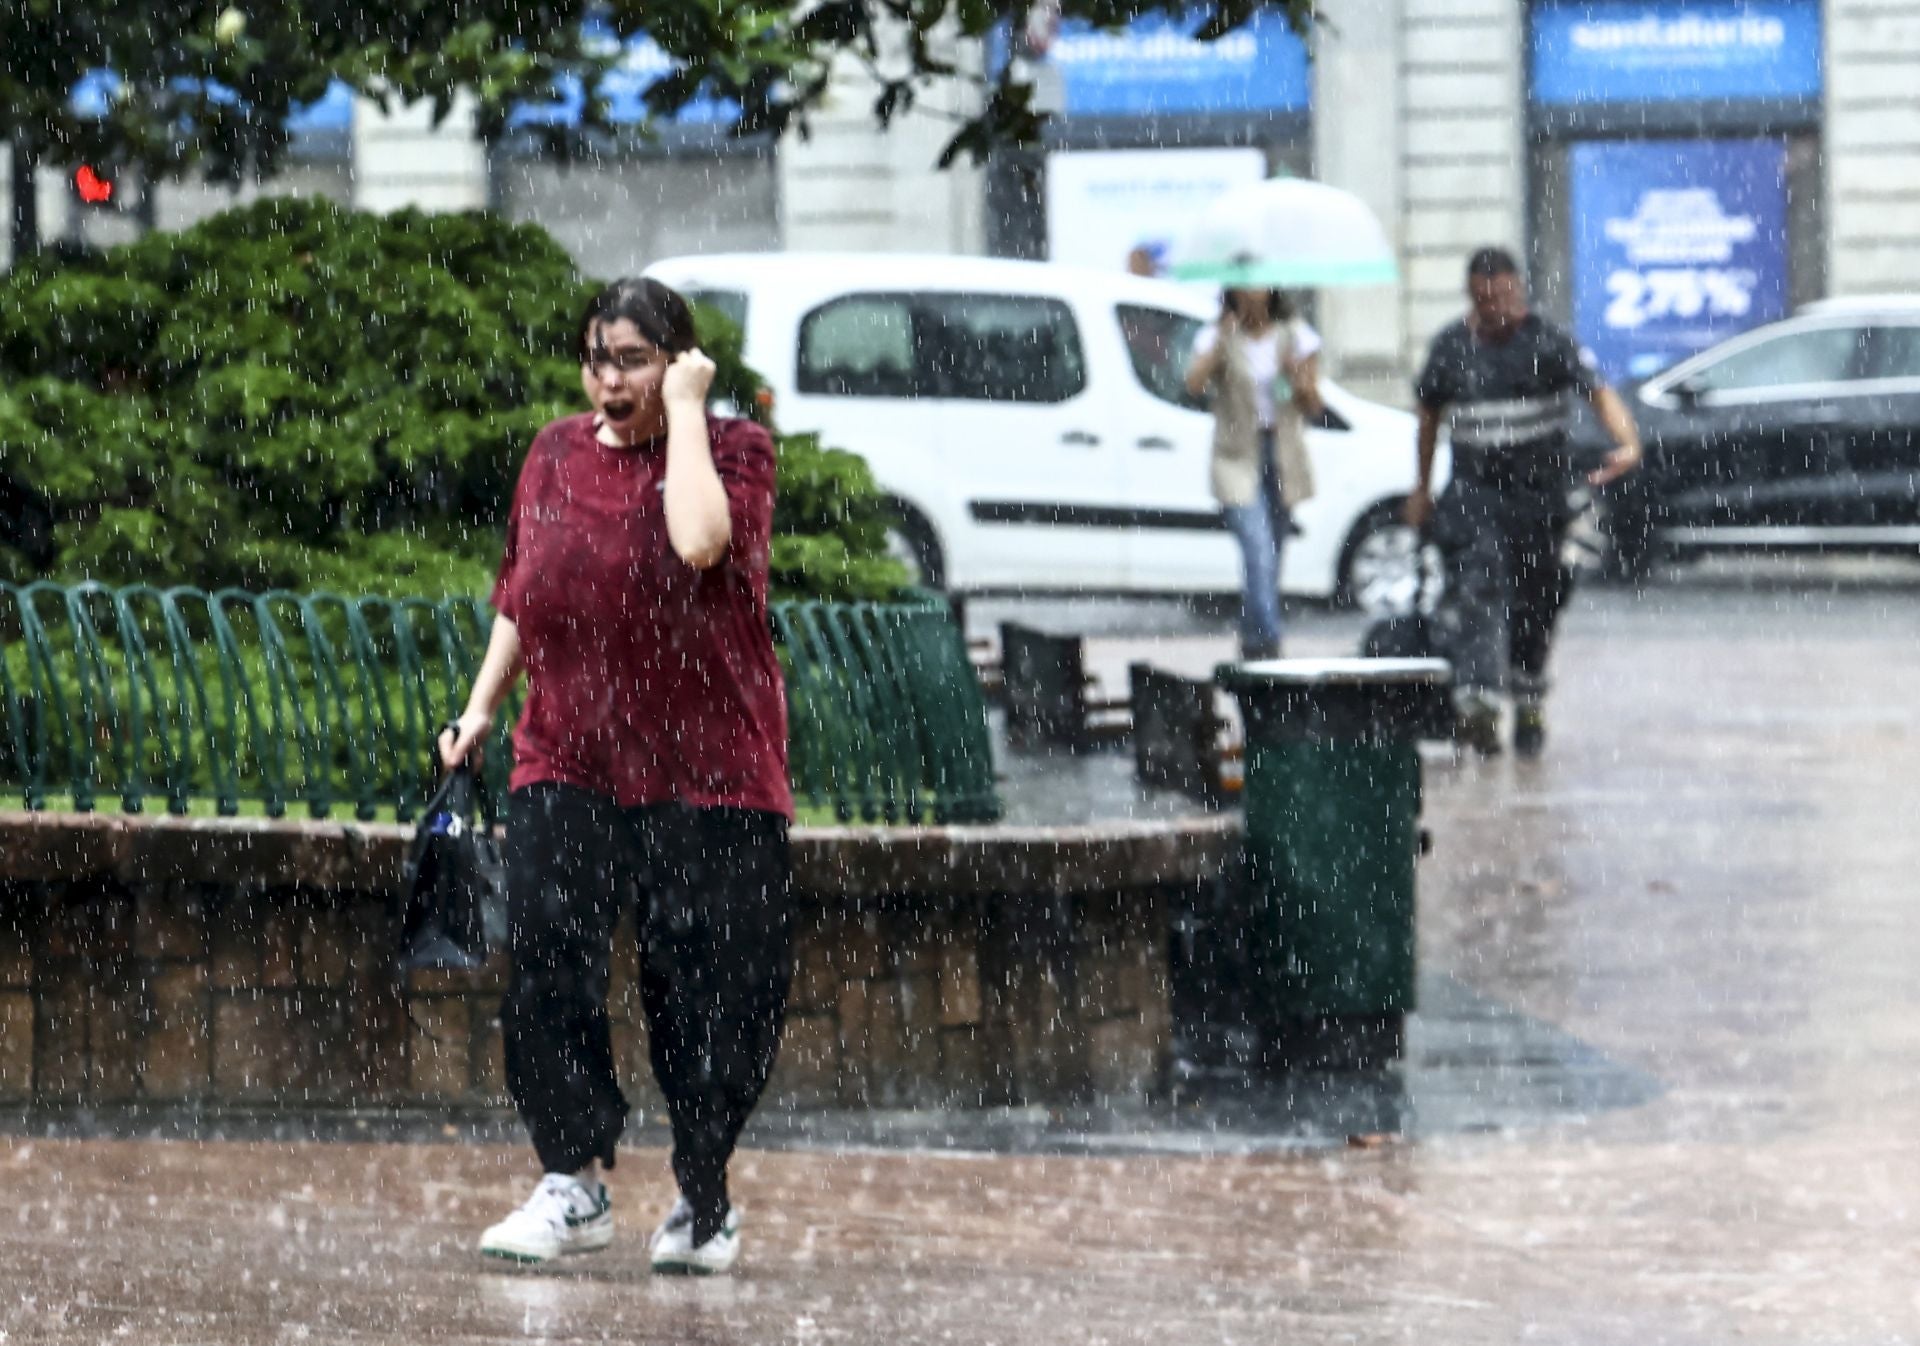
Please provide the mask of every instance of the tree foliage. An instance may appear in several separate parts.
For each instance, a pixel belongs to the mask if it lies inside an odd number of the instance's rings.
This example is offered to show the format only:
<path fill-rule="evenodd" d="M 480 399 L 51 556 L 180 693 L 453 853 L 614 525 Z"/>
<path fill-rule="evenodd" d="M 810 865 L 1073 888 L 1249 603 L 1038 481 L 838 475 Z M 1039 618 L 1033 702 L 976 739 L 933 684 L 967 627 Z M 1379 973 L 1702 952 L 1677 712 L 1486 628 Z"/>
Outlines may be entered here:
<path fill-rule="evenodd" d="M 485 591 L 498 556 L 503 511 L 525 450 L 543 423 L 582 406 L 574 328 L 592 285 L 544 230 L 483 214 L 366 216 L 317 201 L 276 198 L 220 215 L 193 228 L 88 257 L 33 259 L 0 281 L 0 510 L 16 520 L 0 537 L 0 576 L 439 595 Z M 883 502 L 861 460 L 795 436 L 782 440 L 774 583 L 783 595 L 846 598 L 887 596 L 904 576 L 885 556 Z M 741 361 L 738 335 L 717 312 L 700 312 L 701 335 L 721 366 L 720 394 L 752 409 L 759 382 Z"/>
<path fill-rule="evenodd" d="M 668 118 L 698 96 L 725 99 L 737 106 L 736 134 L 781 134 L 799 125 L 825 95 L 837 57 L 863 62 L 878 84 L 873 113 L 883 123 L 909 107 L 929 80 L 958 76 L 950 39 L 984 37 L 1000 24 L 1019 30 L 1036 7 L 1025 0 L 834 0 L 802 5 L 733 0 L 379 0 L 238 0 L 224 9 L 214 0 L 14 0 L 0 7 L 0 130 L 26 166 L 83 161 L 165 179 L 197 165 L 218 181 L 270 173 L 285 147 L 288 112 L 322 95 L 335 78 L 388 104 L 428 99 L 442 116 L 462 88 L 476 96 L 482 138 L 501 136 L 515 105 L 548 98 L 560 80 L 590 92 L 580 127 L 549 132 L 549 148 L 564 155 L 609 129 L 602 81 L 621 59 L 619 42 L 644 33 L 677 67 L 644 94 L 649 114 Z M 942 161 L 1037 137 L 1042 124 L 1023 65 L 1011 61 L 990 76 L 976 115 L 957 126 Z M 1062 0 L 1059 16 L 1111 27 L 1144 15 L 1204 15 L 1198 35 L 1213 39 L 1245 23 L 1263 6 L 1243 0 Z M 90 73 L 111 69 L 118 89 L 102 116 L 76 111 L 70 93 Z M 1314 20 L 1315 0 L 1280 0 L 1263 8 L 1282 10 L 1302 31 Z"/>

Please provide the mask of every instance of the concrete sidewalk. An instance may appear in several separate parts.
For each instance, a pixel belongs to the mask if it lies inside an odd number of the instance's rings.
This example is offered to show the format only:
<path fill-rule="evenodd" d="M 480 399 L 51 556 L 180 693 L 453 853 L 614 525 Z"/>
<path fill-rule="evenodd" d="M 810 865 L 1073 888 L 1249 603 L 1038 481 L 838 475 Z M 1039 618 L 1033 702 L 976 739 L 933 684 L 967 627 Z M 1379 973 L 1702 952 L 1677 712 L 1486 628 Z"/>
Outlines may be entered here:
<path fill-rule="evenodd" d="M 977 1343 L 1319 1342 L 1850 1343 L 1910 1341 L 1920 1320 L 1912 1241 L 1920 1169 L 1910 1145 L 1888 1154 L 1883 1133 L 1863 1126 L 1759 1144 L 1750 1134 L 1680 1143 L 1585 1129 L 1289 1155 L 1113 1159 L 881 1153 L 747 1153 L 734 1180 L 749 1232 L 736 1275 L 707 1283 L 652 1277 L 644 1237 L 671 1194 L 661 1150 L 628 1151 L 620 1165 L 622 1238 L 611 1250 L 545 1270 L 509 1270 L 470 1251 L 478 1230 L 523 1197 L 534 1175 L 523 1151 L 499 1146 L 16 1141 L 0 1146 L 0 1181 L 11 1215 L 0 1228 L 0 1328 L 7 1342 L 490 1342 L 507 1341 Z"/>
<path fill-rule="evenodd" d="M 1115 1139 L 1116 1155 L 788 1146 L 771 1125 L 735 1168 L 748 1239 L 739 1274 L 720 1282 L 656 1281 L 645 1268 L 644 1235 L 670 1196 L 663 1153 L 643 1144 L 622 1154 L 615 1248 L 543 1273 L 500 1270 L 471 1254 L 473 1238 L 535 1179 L 523 1148 L 493 1143 L 386 1144 L 0 1139 L 0 1342 L 276 1342 L 1129 1343 L 1848 1343 L 1920 1342 L 1920 860 L 1920 583 L 1691 583 L 1580 599 L 1564 630 L 1549 755 L 1536 764 L 1443 757 L 1430 761 L 1426 814 L 1438 845 L 1422 869 L 1421 945 L 1425 974 L 1549 1034 L 1515 1068 L 1543 1081 L 1578 1045 L 1645 1090 L 1511 1107 L 1481 1123 L 1248 1147 L 1232 1135 L 1190 1134 L 1186 1154 Z M 1424 1070 L 1477 1046 L 1473 1030 L 1447 1042 L 1429 1036 Z M 1330 625 L 1298 631 L 1303 650 L 1345 635 Z"/>

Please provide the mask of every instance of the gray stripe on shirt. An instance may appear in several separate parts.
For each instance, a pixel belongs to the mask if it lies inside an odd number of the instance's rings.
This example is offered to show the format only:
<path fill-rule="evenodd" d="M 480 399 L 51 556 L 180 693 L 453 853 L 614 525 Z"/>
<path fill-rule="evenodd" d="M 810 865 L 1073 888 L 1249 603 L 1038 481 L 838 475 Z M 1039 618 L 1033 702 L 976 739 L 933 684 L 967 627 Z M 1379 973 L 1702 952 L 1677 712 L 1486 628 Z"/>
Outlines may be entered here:
<path fill-rule="evenodd" d="M 1454 403 L 1449 408 L 1448 422 L 1451 441 L 1459 448 L 1508 449 L 1530 442 L 1559 439 L 1571 429 L 1573 414 L 1572 400 L 1564 393 L 1536 397 Z"/>

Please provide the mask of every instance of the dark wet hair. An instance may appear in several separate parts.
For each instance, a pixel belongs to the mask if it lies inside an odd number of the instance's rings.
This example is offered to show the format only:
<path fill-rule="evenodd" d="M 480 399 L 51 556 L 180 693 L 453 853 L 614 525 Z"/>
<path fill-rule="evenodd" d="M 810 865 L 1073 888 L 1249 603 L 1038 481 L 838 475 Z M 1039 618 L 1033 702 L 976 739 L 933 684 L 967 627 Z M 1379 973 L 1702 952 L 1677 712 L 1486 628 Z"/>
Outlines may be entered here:
<path fill-rule="evenodd" d="M 697 346 L 692 314 L 686 300 L 676 291 L 653 278 L 626 278 L 614 281 L 597 293 L 589 302 L 580 320 L 577 342 L 579 361 L 588 364 L 595 323 L 611 323 L 624 319 L 631 321 L 642 337 L 668 355 L 677 355 Z"/>
<path fill-rule="evenodd" d="M 1291 321 L 1296 314 L 1296 308 L 1291 298 L 1285 291 L 1275 288 L 1266 290 L 1269 320 L 1277 323 Z M 1223 308 L 1231 305 L 1236 294 L 1252 291 L 1259 292 L 1255 287 L 1228 287 L 1223 294 Z"/>
<path fill-rule="evenodd" d="M 1518 263 L 1512 253 L 1503 248 L 1489 246 L 1477 250 L 1468 261 L 1467 276 L 1469 280 L 1519 274 L 1520 270 Z"/>

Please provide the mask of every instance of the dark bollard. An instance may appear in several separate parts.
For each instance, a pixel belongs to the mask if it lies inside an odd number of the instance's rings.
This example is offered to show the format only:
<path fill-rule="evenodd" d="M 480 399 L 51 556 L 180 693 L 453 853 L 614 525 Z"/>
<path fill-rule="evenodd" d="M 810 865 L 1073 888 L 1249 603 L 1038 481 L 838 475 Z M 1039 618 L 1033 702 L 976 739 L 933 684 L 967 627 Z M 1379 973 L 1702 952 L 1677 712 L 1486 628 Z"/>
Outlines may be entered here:
<path fill-rule="evenodd" d="M 1079 637 L 1053 635 L 1010 622 L 1001 623 L 1001 660 L 1002 688 L 1007 710 L 1007 729 L 1010 743 L 1024 749 L 1060 748 L 1074 753 L 1088 748 L 1086 686 L 1082 643 Z"/>
<path fill-rule="evenodd" d="M 1257 945 L 1266 948 L 1262 972 L 1272 1064 L 1283 1068 L 1374 1069 L 1401 1055 L 1405 1016 L 1415 1005 L 1415 868 L 1420 849 L 1421 768 L 1416 743 L 1447 723 L 1450 668 L 1443 659 L 1340 659 L 1223 664 L 1215 676 L 1241 703 L 1246 729 L 1245 782 L 1247 893 Z"/>

